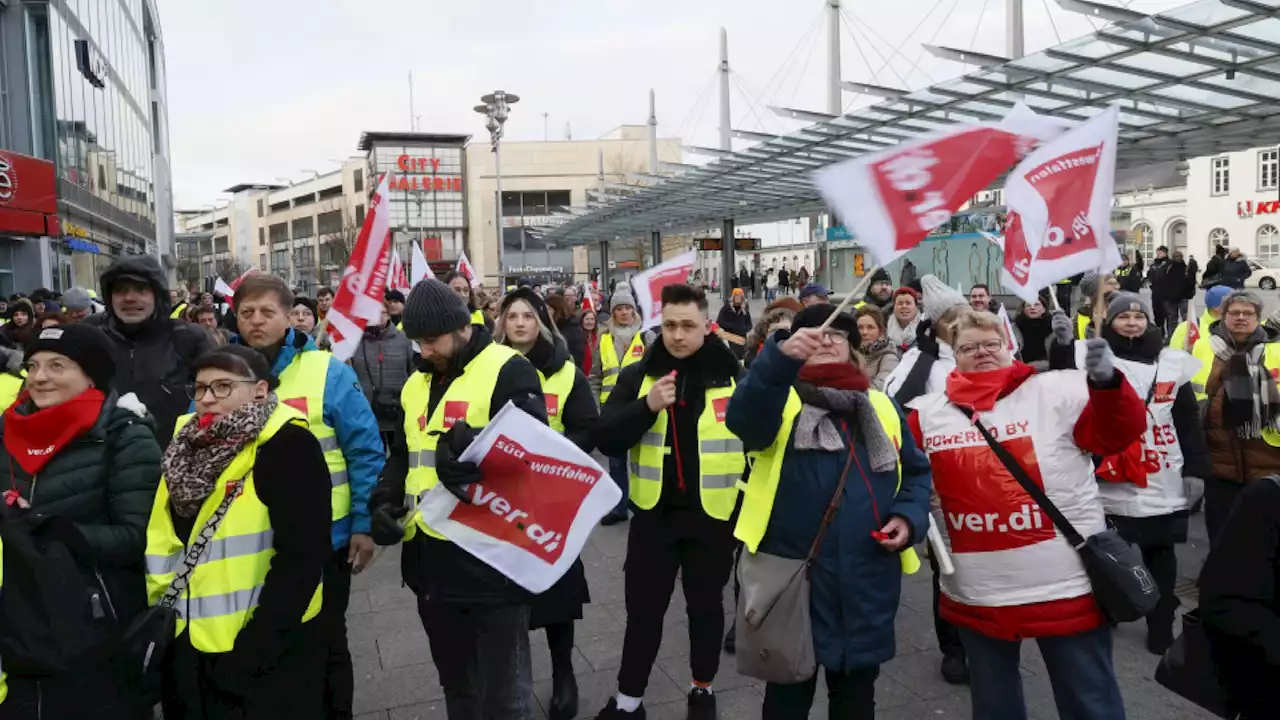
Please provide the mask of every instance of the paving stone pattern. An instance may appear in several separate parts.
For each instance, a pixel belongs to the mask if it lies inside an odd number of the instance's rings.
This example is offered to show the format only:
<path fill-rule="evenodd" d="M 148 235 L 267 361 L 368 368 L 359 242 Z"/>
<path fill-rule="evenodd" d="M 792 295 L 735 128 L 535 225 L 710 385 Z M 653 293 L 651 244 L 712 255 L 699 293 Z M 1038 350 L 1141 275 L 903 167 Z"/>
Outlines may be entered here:
<path fill-rule="evenodd" d="M 398 550 L 390 549 L 366 572 L 355 579 L 348 617 L 350 644 L 355 661 L 355 711 L 358 720 L 442 720 L 446 717 L 439 680 L 411 593 L 400 585 Z M 877 717 L 887 720 L 960 719 L 971 718 L 967 688 L 947 685 L 938 674 L 940 658 L 932 627 L 928 568 L 904 581 L 901 606 L 896 620 L 898 656 L 883 666 L 877 686 Z M 580 717 L 592 718 L 615 691 L 626 616 L 623 593 L 623 563 L 626 551 L 627 525 L 597 528 L 582 555 L 594 600 L 577 626 L 574 659 L 582 700 Z M 1145 626 L 1134 622 L 1116 630 L 1114 660 L 1123 691 L 1129 720 L 1192 720 L 1213 717 L 1165 690 L 1151 679 L 1158 659 L 1145 650 Z M 648 717 L 663 720 L 685 718 L 685 696 L 689 686 L 687 622 L 683 595 L 677 587 L 665 620 L 662 647 L 644 699 Z M 729 720 L 759 719 L 763 683 L 736 674 L 733 657 L 725 655 L 715 686 L 720 717 Z M 1050 683 L 1034 642 L 1023 645 L 1022 675 L 1031 718 L 1042 720 L 1057 718 Z M 1191 542 L 1179 548 L 1181 582 L 1179 588 L 1185 606 L 1195 602 L 1193 580 L 1207 551 L 1203 523 L 1194 519 Z M 551 667 L 544 634 L 539 631 L 532 636 L 534 679 L 540 717 L 544 717 L 551 691 Z M 811 718 L 826 718 L 825 690 L 820 686 Z M 732 587 L 726 590 L 726 618 L 732 615 Z"/>

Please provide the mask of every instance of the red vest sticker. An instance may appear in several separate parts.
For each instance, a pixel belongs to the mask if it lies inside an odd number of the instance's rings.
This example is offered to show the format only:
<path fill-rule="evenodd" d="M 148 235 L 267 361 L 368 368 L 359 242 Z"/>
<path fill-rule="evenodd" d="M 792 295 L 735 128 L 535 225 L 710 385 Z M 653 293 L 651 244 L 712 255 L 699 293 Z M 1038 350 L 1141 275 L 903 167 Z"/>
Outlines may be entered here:
<path fill-rule="evenodd" d="M 1276 382 L 1280 382 L 1280 368 L 1270 370 L 1272 377 Z"/>
<path fill-rule="evenodd" d="M 714 398 L 712 401 L 716 419 L 717 422 L 724 423 L 727 409 L 730 398 L 724 397 L 720 398 Z"/>
<path fill-rule="evenodd" d="M 305 416 L 309 417 L 308 402 L 307 397 L 302 397 L 290 398 L 282 400 L 285 404 L 298 410 Z"/>
<path fill-rule="evenodd" d="M 454 424 L 461 422 L 465 422 L 469 406 L 469 402 L 465 401 L 446 401 L 444 410 L 443 426 L 445 430 L 452 428 Z"/>
<path fill-rule="evenodd" d="M 645 349 L 643 344 L 633 344 L 630 353 L 631 357 L 643 357 Z"/>
<path fill-rule="evenodd" d="M 951 539 L 953 553 L 993 552 L 1027 546 L 1055 538 L 1055 530 L 1051 520 L 1025 491 L 985 444 L 936 450 L 929 455 L 934 469 L 935 487 L 940 499 L 947 531 Z M 1000 444 L 1017 459 L 1036 483 L 1044 487 L 1031 436 L 1000 439 Z"/>
<path fill-rule="evenodd" d="M 548 418 L 558 417 L 559 399 L 557 394 L 544 394 L 547 414 Z"/>
<path fill-rule="evenodd" d="M 1174 394 L 1175 381 L 1162 381 L 1155 383 L 1153 397 L 1154 403 L 1166 403 L 1174 401 Z"/>
<path fill-rule="evenodd" d="M 425 431 L 425 428 L 429 420 L 426 415 L 420 415 L 418 419 L 419 431 Z"/>

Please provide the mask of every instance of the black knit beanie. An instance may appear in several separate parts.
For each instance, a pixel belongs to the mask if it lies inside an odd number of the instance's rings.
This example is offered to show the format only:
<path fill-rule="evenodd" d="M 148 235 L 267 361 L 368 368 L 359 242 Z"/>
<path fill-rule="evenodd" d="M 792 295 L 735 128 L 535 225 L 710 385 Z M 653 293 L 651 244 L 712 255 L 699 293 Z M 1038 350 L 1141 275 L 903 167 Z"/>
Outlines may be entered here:
<path fill-rule="evenodd" d="M 470 312 L 464 302 L 445 284 L 433 278 L 421 280 L 414 286 L 404 304 L 402 319 L 402 330 L 409 339 L 418 340 L 439 337 L 461 329 L 471 323 Z"/>
<path fill-rule="evenodd" d="M 45 351 L 61 354 L 75 362 L 92 382 L 95 388 L 105 393 L 109 392 L 116 369 L 110 340 L 101 330 L 89 325 L 77 323 L 60 325 L 43 329 L 29 341 L 25 350 L 24 360 L 29 361 L 34 354 Z"/>

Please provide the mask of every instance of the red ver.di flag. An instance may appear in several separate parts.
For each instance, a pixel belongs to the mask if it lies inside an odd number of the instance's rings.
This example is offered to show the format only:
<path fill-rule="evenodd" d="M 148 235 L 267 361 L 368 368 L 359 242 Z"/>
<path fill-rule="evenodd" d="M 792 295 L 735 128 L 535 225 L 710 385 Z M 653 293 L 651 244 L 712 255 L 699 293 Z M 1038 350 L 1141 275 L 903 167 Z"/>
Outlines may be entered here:
<path fill-rule="evenodd" d="M 460 255 L 456 265 L 456 271 L 466 277 L 470 283 L 471 287 L 475 288 L 481 286 L 481 280 L 477 272 L 468 259 L 464 251 Z"/>
<path fill-rule="evenodd" d="M 661 324 L 661 290 L 668 285 L 685 283 L 696 262 L 696 252 L 692 251 L 660 264 L 634 276 L 630 281 L 638 309 L 642 312 L 643 320 L 642 330 L 647 330 Z"/>
<path fill-rule="evenodd" d="M 1017 105 L 998 123 L 964 124 L 874 153 L 815 170 L 813 182 L 831 208 L 880 266 L 887 264 L 919 244 L 931 231 L 950 220 L 953 214 L 1039 143 L 1060 135 L 1065 124 L 1059 119 L 1040 116 L 1021 103 Z"/>
<path fill-rule="evenodd" d="M 591 457 L 561 435 L 508 402 L 458 459 L 478 463 L 485 480 L 466 487 L 471 504 L 462 503 L 440 484 L 430 490 L 417 507 L 423 521 L 468 552 L 533 594 L 543 593 L 564 575 L 579 555 L 593 527 L 621 500 L 621 491 L 611 477 Z"/>
<path fill-rule="evenodd" d="M 1120 254 L 1111 234 L 1111 211 L 1115 172 L 1115 158 L 1118 128 L 1118 109 L 1115 105 L 1045 144 L 1027 156 L 1009 176 L 1003 193 L 1008 210 L 1005 236 L 1001 244 L 1004 251 L 1003 284 L 1025 301 L 1034 301 L 1040 289 L 1087 270 L 1108 273 L 1120 264 Z"/>
<path fill-rule="evenodd" d="M 369 204 L 370 208 L 347 263 L 327 318 L 333 355 L 342 362 L 350 359 L 358 346 L 367 323 L 379 321 L 381 315 L 391 259 L 390 209 L 388 199 L 388 177 L 384 175 Z"/>

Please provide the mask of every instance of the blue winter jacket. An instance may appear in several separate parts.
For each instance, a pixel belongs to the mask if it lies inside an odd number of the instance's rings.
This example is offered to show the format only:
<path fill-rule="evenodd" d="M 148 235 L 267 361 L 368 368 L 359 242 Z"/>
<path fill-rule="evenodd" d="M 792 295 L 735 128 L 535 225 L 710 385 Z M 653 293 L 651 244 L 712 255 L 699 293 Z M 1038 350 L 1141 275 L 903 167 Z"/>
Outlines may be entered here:
<path fill-rule="evenodd" d="M 351 507 L 349 516 L 332 524 L 331 538 L 334 550 L 347 546 L 352 533 L 368 534 L 371 530 L 368 502 L 385 462 L 385 452 L 376 419 L 352 368 L 335 358 L 331 358 L 326 378 L 323 412 L 324 423 L 335 430 L 337 439 L 346 461 L 351 494 Z M 287 331 L 281 351 L 272 370 L 272 375 L 278 377 L 300 352 L 320 351 L 312 338 L 291 328 Z M 233 343 L 244 344 L 240 336 L 233 336 Z"/>
<path fill-rule="evenodd" d="M 811 617 L 817 663 L 829 670 L 841 672 L 880 665 L 895 655 L 894 623 L 900 595 L 902 575 L 899 556 L 884 550 L 870 535 L 896 514 L 912 525 L 911 545 L 925 537 L 931 489 L 930 464 L 903 423 L 901 452 L 902 484 L 896 495 L 897 471 L 873 472 L 865 444 L 855 440 L 856 463 L 851 466 L 841 502 L 820 548 L 812 570 Z M 776 498 L 759 551 L 789 558 L 806 557 L 848 457 L 848 453 L 793 449 L 794 435 L 788 441 Z M 784 404 L 803 364 L 785 355 L 776 344 L 788 336 L 784 330 L 766 343 L 744 379 L 739 383 L 727 409 L 726 426 L 742 440 L 748 452 L 770 447 L 779 431 Z"/>

